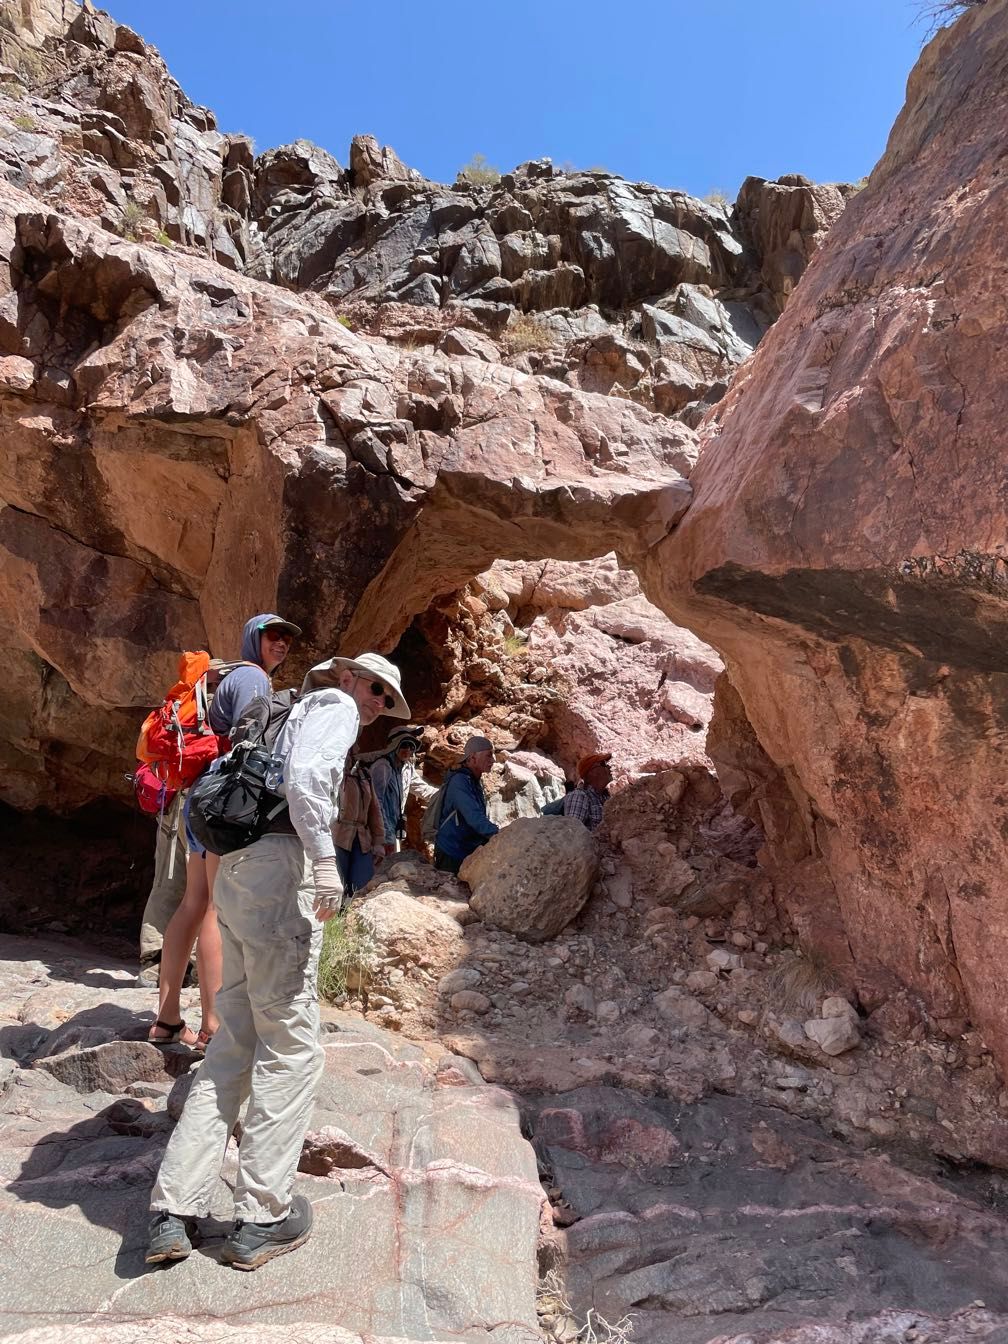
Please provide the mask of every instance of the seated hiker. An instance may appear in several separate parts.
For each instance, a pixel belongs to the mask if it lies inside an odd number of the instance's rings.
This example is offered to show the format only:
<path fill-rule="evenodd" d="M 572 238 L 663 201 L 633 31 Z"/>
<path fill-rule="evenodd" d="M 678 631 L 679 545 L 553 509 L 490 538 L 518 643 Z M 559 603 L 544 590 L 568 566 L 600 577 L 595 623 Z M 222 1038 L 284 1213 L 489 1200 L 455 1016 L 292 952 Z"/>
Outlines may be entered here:
<path fill-rule="evenodd" d="M 356 757 L 355 751 L 351 748 L 341 784 L 338 813 L 333 829 L 337 866 L 343 885 L 346 903 L 370 881 L 386 853 L 383 818 L 370 777 L 370 769 Z"/>
<path fill-rule="evenodd" d="M 388 737 L 385 752 L 374 759 L 369 766 L 371 782 L 380 805 L 384 828 L 384 843 L 387 851 L 399 851 L 406 836 L 405 808 L 411 794 L 425 801 L 437 791 L 424 781 L 415 764 L 416 756 L 420 749 L 423 729 L 408 727 L 394 728 Z"/>
<path fill-rule="evenodd" d="M 221 942 L 212 895 L 219 859 L 198 844 L 185 824 L 188 847 L 185 887 L 179 906 L 165 929 L 160 965 L 158 1014 L 147 1039 L 156 1044 L 182 1043 L 199 1050 L 204 1049 L 217 1028 L 215 996 L 220 987 L 222 974 Z M 217 671 L 224 673 L 209 705 L 208 720 L 215 733 L 228 737 L 250 700 L 270 692 L 272 675 L 287 657 L 293 638 L 301 633 L 300 628 L 274 614 L 267 613 L 251 618 L 244 626 L 241 649 L 243 661 L 237 667 L 217 661 Z M 201 1001 L 201 1027 L 196 1033 L 181 1018 L 180 995 L 194 940 Z"/>
<path fill-rule="evenodd" d="M 609 764 L 612 753 L 593 753 L 582 758 L 577 765 L 578 785 L 564 797 L 563 815 L 580 819 L 591 832 L 601 823 L 604 804 L 609 796 L 608 786 L 612 778 L 612 772 Z"/>
<path fill-rule="evenodd" d="M 489 819 L 482 778 L 494 765 L 494 747 L 486 737 L 474 736 L 465 743 L 461 767 L 452 773 L 445 785 L 441 805 L 441 818 L 434 841 L 434 867 L 457 875 L 464 860 L 498 831 L 499 827 Z"/>

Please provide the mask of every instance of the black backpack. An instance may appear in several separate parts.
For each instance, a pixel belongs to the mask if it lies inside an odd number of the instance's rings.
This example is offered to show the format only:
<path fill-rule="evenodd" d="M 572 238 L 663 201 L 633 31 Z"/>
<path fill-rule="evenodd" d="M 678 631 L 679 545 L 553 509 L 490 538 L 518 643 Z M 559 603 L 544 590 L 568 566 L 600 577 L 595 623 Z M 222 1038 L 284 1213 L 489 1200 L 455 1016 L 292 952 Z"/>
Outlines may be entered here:
<path fill-rule="evenodd" d="M 275 791 L 282 776 L 282 762 L 273 753 L 278 738 L 298 697 L 296 691 L 288 690 L 254 698 L 245 709 L 232 735 L 232 748 L 209 770 L 202 774 L 190 790 L 187 816 L 189 828 L 196 840 L 211 853 L 223 855 L 252 844 L 287 810 L 287 802 Z"/>

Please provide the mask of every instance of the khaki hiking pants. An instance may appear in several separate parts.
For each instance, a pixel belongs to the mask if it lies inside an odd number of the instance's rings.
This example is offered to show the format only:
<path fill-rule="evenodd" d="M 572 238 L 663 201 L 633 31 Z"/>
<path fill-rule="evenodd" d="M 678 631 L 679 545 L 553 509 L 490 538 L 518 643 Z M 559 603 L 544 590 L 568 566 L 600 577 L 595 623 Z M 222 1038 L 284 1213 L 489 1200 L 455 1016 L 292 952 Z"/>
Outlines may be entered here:
<path fill-rule="evenodd" d="M 213 895 L 223 944 L 223 986 L 215 998 L 220 1025 L 208 1048 L 178 1124 L 170 1140 L 152 1193 L 151 1210 L 190 1216 L 206 1216 L 228 1141 L 248 1097 L 239 1151 L 239 1169 L 234 1195 L 234 1218 L 257 1224 L 282 1219 L 289 1211 L 291 1191 L 325 1055 L 319 1042 L 319 1014 L 316 978 L 323 928 L 311 912 L 314 895 L 310 864 L 296 835 L 272 834 L 221 859 Z"/>
<path fill-rule="evenodd" d="M 153 884 L 143 914 L 140 935 L 140 960 L 142 965 L 157 960 L 161 951 L 165 928 L 178 907 L 185 889 L 186 877 L 187 845 L 182 810 L 185 794 L 179 793 L 158 820 Z M 174 838 L 175 850 L 174 870 L 170 878 L 168 873 L 172 844 L 172 827 L 177 821 L 178 829 Z"/>

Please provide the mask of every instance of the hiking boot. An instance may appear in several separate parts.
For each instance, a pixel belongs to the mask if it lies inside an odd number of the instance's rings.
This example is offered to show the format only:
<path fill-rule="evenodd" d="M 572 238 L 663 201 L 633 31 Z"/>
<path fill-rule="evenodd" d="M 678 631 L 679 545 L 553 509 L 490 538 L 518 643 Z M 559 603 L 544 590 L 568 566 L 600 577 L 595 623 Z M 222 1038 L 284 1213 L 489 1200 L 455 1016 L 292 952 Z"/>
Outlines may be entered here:
<path fill-rule="evenodd" d="M 237 1220 L 223 1245 L 222 1259 L 237 1269 L 254 1270 L 272 1258 L 298 1248 L 306 1242 L 311 1233 L 313 1216 L 311 1203 L 304 1196 L 294 1195 L 288 1216 L 281 1221 L 269 1224 L 258 1224 Z"/>
<path fill-rule="evenodd" d="M 184 1259 L 192 1252 L 192 1245 L 188 1235 L 185 1221 L 170 1213 L 161 1211 L 152 1213 L 149 1226 L 149 1243 L 145 1258 L 146 1263 L 151 1264 Z"/>

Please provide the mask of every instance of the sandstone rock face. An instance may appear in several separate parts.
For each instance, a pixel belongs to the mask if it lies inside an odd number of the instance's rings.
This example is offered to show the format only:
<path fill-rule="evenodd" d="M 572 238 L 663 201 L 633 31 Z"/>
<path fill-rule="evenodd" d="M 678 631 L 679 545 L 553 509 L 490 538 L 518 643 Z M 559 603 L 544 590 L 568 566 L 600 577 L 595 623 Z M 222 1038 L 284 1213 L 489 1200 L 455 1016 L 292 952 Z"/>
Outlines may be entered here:
<path fill-rule="evenodd" d="M 991 969 L 1008 957 L 1001 703 L 1007 686 L 1000 650 L 1007 620 L 1003 547 L 1008 520 L 1001 478 L 1004 379 L 999 334 L 1008 319 L 1008 259 L 999 160 L 1004 133 L 1003 71 L 1008 60 L 1008 5 L 995 0 L 971 9 L 930 43 L 909 82 L 907 102 L 867 188 L 849 203 L 772 331 L 729 394 L 693 479 L 696 500 L 674 538 L 654 548 L 644 588 L 720 650 L 762 750 L 785 784 L 790 806 L 772 779 L 770 853 L 781 862 L 808 866 L 817 904 L 835 915 L 863 1004 L 873 1010 L 905 985 L 950 1034 L 976 1022 L 1008 1067 L 1008 1004 Z"/>
<path fill-rule="evenodd" d="M 598 874 L 598 852 L 592 836 L 579 820 L 562 817 L 518 819 L 466 858 L 459 875 L 472 889 L 471 906 L 486 923 L 511 931 L 532 942 L 541 942 L 558 934 L 581 909 L 589 897 Z"/>

